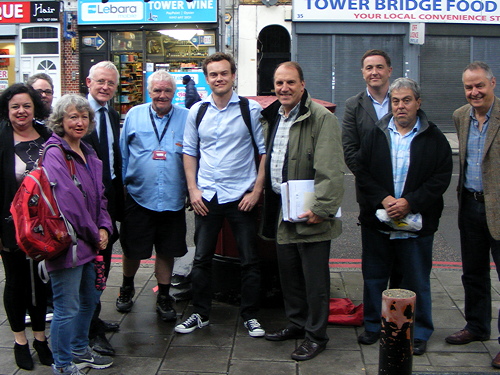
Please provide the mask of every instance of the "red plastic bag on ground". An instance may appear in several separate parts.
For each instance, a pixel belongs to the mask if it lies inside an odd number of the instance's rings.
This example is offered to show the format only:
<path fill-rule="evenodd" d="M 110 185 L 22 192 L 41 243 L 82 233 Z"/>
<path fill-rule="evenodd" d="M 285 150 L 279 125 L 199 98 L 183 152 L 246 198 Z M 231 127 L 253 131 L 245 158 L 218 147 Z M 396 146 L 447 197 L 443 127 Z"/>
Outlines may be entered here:
<path fill-rule="evenodd" d="M 353 326 L 361 326 L 363 323 L 363 303 L 357 306 L 353 304 L 351 300 L 347 298 L 330 298 L 329 307 L 329 312 L 328 323 L 335 324 Z"/>

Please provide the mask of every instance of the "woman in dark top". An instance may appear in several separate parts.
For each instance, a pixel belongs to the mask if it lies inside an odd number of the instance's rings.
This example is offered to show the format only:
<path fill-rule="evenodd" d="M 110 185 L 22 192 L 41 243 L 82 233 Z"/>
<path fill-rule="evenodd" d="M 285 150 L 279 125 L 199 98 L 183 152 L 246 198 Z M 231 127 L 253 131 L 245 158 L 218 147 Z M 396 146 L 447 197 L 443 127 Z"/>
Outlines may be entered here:
<path fill-rule="evenodd" d="M 45 333 L 46 295 L 46 289 L 37 272 L 38 263 L 26 258 L 25 254 L 19 249 L 16 243 L 14 228 L 10 212 L 10 205 L 15 194 L 24 177 L 34 168 L 45 142 L 51 134 L 45 127 L 35 123 L 34 118 L 46 118 L 47 110 L 43 103 L 39 94 L 30 87 L 20 83 L 11 86 L 0 94 L 0 212 L 0 249 L 6 277 L 4 292 L 4 304 L 9 323 L 15 339 L 14 352 L 17 365 L 23 369 L 30 370 L 34 367 L 25 330 L 25 321 L 26 311 L 30 315 L 34 339 L 33 346 L 37 352 L 41 363 L 50 366 L 53 360 Z"/>

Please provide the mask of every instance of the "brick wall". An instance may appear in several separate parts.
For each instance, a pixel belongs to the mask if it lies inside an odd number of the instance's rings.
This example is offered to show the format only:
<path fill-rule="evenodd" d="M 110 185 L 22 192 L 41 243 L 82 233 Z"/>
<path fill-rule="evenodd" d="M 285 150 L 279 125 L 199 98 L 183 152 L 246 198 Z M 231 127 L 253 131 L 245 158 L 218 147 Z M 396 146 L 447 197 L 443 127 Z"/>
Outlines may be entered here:
<path fill-rule="evenodd" d="M 61 85 L 62 95 L 69 93 L 79 93 L 79 59 L 78 38 L 76 16 L 76 12 L 72 12 L 73 16 L 71 31 L 74 33 L 74 38 L 73 45 L 75 49 L 72 48 L 72 40 L 64 38 L 65 30 L 62 30 L 62 56 Z"/>

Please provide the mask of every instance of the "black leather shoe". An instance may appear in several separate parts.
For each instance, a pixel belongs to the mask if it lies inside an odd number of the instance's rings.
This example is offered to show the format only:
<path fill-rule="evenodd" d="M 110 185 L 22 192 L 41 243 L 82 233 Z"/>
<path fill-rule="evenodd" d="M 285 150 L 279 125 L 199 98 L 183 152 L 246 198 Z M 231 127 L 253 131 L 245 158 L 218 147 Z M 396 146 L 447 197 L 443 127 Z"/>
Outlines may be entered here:
<path fill-rule="evenodd" d="M 413 349 L 413 354 L 416 355 L 423 355 L 426 351 L 427 346 L 427 342 L 426 340 L 416 339 L 414 340 Z"/>
<path fill-rule="evenodd" d="M 104 331 L 107 333 L 111 332 L 115 332 L 119 331 L 120 327 L 120 324 L 111 322 L 102 321 Z"/>
<path fill-rule="evenodd" d="M 283 329 L 268 333 L 265 334 L 265 339 L 271 341 L 283 341 L 293 339 L 302 339 L 306 336 L 304 330 L 302 330 L 294 326 L 290 326 L 292 327 L 287 327 Z"/>
<path fill-rule="evenodd" d="M 309 360 L 315 357 L 325 349 L 326 344 L 321 345 L 317 343 L 313 342 L 307 338 L 306 338 L 298 348 L 291 354 L 291 358 L 297 361 Z"/>
<path fill-rule="evenodd" d="M 102 355 L 109 356 L 113 356 L 115 355 L 115 351 L 107 339 L 104 335 L 98 335 L 94 338 L 89 340 L 89 346 L 95 351 Z"/>
<path fill-rule="evenodd" d="M 371 345 L 375 343 L 379 340 L 380 336 L 380 332 L 376 332 L 364 331 L 363 333 L 358 336 L 358 342 L 365 345 Z"/>

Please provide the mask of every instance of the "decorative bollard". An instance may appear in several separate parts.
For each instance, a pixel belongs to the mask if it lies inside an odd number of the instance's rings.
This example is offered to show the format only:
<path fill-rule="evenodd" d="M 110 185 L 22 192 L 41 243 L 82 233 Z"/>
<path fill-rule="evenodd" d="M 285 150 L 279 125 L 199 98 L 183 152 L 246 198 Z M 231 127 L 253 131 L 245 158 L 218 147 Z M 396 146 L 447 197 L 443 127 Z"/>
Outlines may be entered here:
<path fill-rule="evenodd" d="M 412 375 L 413 346 L 413 333 L 415 309 L 416 294 L 412 291 L 401 289 L 388 289 L 382 293 L 382 315 L 379 360 L 379 375 Z"/>

